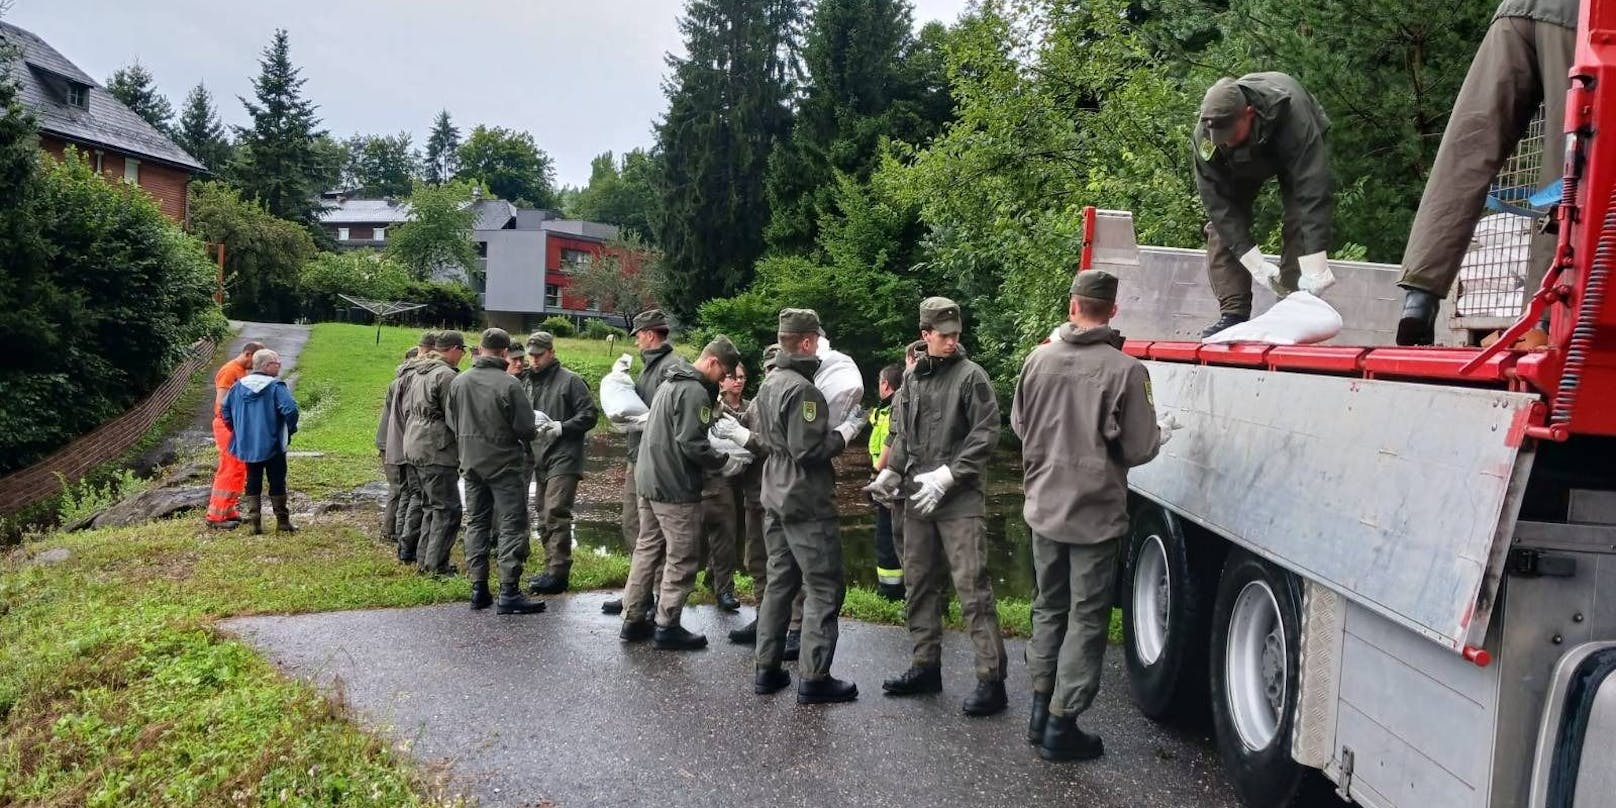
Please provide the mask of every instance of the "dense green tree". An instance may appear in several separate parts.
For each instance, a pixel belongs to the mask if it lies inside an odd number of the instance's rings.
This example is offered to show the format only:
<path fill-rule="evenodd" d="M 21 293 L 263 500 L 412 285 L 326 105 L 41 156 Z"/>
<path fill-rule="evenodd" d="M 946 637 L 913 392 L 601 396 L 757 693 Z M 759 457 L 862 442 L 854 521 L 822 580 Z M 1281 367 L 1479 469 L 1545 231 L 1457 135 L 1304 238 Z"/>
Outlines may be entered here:
<path fill-rule="evenodd" d="M 626 153 L 619 164 L 610 151 L 602 154 L 592 160 L 590 181 L 564 208 L 571 217 L 612 224 L 641 240 L 651 240 L 658 198 L 655 182 L 658 168 L 654 157 L 641 148 Z"/>
<path fill-rule="evenodd" d="M 262 54 L 260 75 L 253 80 L 254 100 L 240 99 L 251 119 L 251 126 L 237 128 L 239 150 L 232 174 L 244 197 L 261 203 L 272 216 L 301 223 L 313 228 L 323 207 L 319 195 L 339 166 L 332 163 L 334 155 L 317 142 L 327 133 L 318 128 L 317 106 L 304 96 L 302 88 L 306 81 L 290 60 L 288 33 L 280 28 Z"/>
<path fill-rule="evenodd" d="M 232 318 L 289 323 L 299 315 L 297 289 L 301 268 L 316 254 L 315 244 L 307 228 L 296 223 L 275 217 L 259 203 L 246 199 L 236 189 L 219 182 L 201 182 L 192 184 L 191 225 L 197 236 L 210 243 L 225 245 L 225 267 L 226 311 Z"/>
<path fill-rule="evenodd" d="M 434 121 L 426 146 L 422 167 L 422 176 L 429 184 L 440 185 L 450 180 L 456 175 L 459 165 L 458 153 L 461 145 L 459 129 L 453 125 L 448 110 L 440 110 Z"/>
<path fill-rule="evenodd" d="M 604 251 L 572 272 L 571 289 L 589 300 L 603 312 L 617 315 L 630 324 L 635 316 L 656 304 L 661 290 L 662 273 L 660 252 L 640 239 L 630 231 L 625 231 L 623 237 L 608 243 Z"/>
<path fill-rule="evenodd" d="M 477 219 L 477 210 L 471 205 L 472 187 L 464 182 L 452 182 L 441 186 L 417 183 L 410 197 L 411 219 L 389 232 L 387 255 L 407 269 L 413 278 L 424 280 L 459 269 L 471 274 L 477 273 L 477 256 L 472 231 Z"/>
<path fill-rule="evenodd" d="M 343 189 L 367 198 L 402 197 L 410 194 L 418 166 L 409 133 L 401 132 L 396 135 L 353 135 L 344 144 L 346 153 L 341 183 Z"/>
<path fill-rule="evenodd" d="M 681 318 L 692 318 L 701 302 L 737 292 L 751 283 L 754 263 L 764 252 L 763 231 L 770 218 L 764 179 L 770 155 L 789 131 L 791 115 L 788 103 L 794 88 L 800 5 L 790 0 L 688 0 L 679 24 L 687 56 L 667 58 L 671 73 L 665 87 L 670 107 L 657 126 L 661 201 L 655 230 L 669 281 L 669 295 L 663 303 Z"/>
<path fill-rule="evenodd" d="M 556 203 L 553 160 L 535 143 L 531 133 L 478 125 L 459 149 L 456 178 L 481 184 L 497 197 L 528 207 L 553 208 Z"/>
<path fill-rule="evenodd" d="M 182 108 L 174 134 L 175 142 L 214 173 L 226 171 L 231 161 L 233 148 L 226 129 L 219 119 L 211 94 L 203 83 L 198 83 L 189 92 Z"/>
<path fill-rule="evenodd" d="M 917 39 L 912 32 L 912 8 L 908 0 L 821 0 L 815 6 L 805 39 L 803 61 L 809 76 L 788 141 L 772 154 L 767 185 L 772 218 L 766 233 L 771 247 L 780 252 L 801 252 L 813 247 L 820 217 L 828 212 L 837 187 L 834 175 L 837 171 L 865 181 L 874 167 L 882 139 L 892 138 L 923 145 L 952 114 L 947 102 L 946 68 L 940 52 L 940 27 L 929 27 L 926 39 Z"/>
<path fill-rule="evenodd" d="M 174 112 L 171 103 L 156 89 L 154 76 L 137 61 L 127 66 L 117 69 L 108 79 L 106 86 L 108 92 L 161 132 L 170 135 Z"/>

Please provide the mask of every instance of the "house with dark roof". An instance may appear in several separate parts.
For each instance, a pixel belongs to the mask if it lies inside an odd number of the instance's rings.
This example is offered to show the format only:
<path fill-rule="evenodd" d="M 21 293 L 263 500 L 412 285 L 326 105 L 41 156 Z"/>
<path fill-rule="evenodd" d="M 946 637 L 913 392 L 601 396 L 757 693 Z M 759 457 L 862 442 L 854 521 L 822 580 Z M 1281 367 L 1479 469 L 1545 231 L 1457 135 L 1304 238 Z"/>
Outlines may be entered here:
<path fill-rule="evenodd" d="M 60 159 L 68 147 L 75 147 L 96 171 L 110 179 L 137 185 L 151 195 L 165 214 L 178 223 L 188 220 L 188 185 L 192 178 L 209 170 L 162 133 L 122 103 L 55 49 L 31 32 L 0 21 L 0 40 L 11 52 L 10 75 L 19 88 L 20 103 L 36 118 L 42 149 Z"/>

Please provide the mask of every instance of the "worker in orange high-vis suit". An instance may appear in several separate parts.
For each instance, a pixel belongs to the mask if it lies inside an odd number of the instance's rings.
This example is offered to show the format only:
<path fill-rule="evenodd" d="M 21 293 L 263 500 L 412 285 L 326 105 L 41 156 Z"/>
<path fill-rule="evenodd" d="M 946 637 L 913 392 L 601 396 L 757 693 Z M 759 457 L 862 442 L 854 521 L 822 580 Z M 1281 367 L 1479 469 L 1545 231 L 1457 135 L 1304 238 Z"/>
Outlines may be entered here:
<path fill-rule="evenodd" d="M 212 486 L 205 520 L 210 528 L 231 529 L 239 526 L 241 519 L 237 509 L 237 503 L 245 487 L 246 465 L 230 453 L 229 448 L 232 437 L 231 429 L 221 417 L 220 406 L 229 390 L 250 371 L 252 354 L 266 347 L 262 342 L 250 341 L 243 346 L 241 353 L 223 365 L 214 377 L 215 401 L 212 429 L 219 454 L 219 460 Z"/>

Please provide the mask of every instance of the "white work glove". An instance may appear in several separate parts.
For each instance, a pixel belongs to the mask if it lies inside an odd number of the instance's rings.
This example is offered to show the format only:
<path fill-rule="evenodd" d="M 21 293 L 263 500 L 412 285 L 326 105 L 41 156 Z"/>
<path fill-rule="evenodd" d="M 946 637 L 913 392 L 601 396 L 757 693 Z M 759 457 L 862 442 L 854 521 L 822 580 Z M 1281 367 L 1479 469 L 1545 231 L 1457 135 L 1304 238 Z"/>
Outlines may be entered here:
<path fill-rule="evenodd" d="M 546 440 L 553 440 L 560 437 L 562 430 L 562 425 L 560 421 L 550 420 L 539 426 L 539 436 Z"/>
<path fill-rule="evenodd" d="M 890 503 L 900 495 L 899 486 L 902 478 L 900 474 L 889 468 L 881 470 L 874 480 L 860 490 L 883 503 Z"/>
<path fill-rule="evenodd" d="M 920 486 L 920 490 L 910 498 L 919 516 L 928 516 L 937 508 L 943 498 L 956 482 L 948 466 L 944 465 L 931 472 L 916 475 L 915 482 Z"/>
<path fill-rule="evenodd" d="M 750 439 L 751 435 L 750 431 L 740 424 L 738 420 L 731 415 L 724 414 L 714 422 L 711 428 L 712 434 L 718 438 L 730 440 L 736 444 L 744 447 Z"/>
<path fill-rule="evenodd" d="M 1163 446 L 1170 440 L 1172 433 L 1182 428 L 1176 417 L 1173 413 L 1169 412 L 1158 421 L 1159 437 L 1159 441 L 1158 446 Z"/>
<path fill-rule="evenodd" d="M 631 354 L 625 353 L 620 356 L 612 365 L 612 371 L 617 372 L 627 372 L 631 365 L 633 358 Z"/>
<path fill-rule="evenodd" d="M 1259 248 L 1254 247 L 1239 258 L 1240 262 L 1256 280 L 1266 283 L 1276 296 L 1283 298 L 1290 292 L 1283 287 L 1280 277 L 1281 268 L 1265 259 Z"/>
<path fill-rule="evenodd" d="M 850 444 L 855 437 L 860 433 L 867 424 L 868 411 L 863 406 L 855 406 L 844 421 L 833 430 L 842 436 L 844 444 Z"/>
<path fill-rule="evenodd" d="M 720 472 L 723 477 L 733 477 L 742 473 L 750 462 L 739 455 L 732 454 L 727 457 L 726 462 Z"/>
<path fill-rule="evenodd" d="M 1302 256 L 1298 260 L 1300 269 L 1299 290 L 1317 295 L 1335 284 L 1335 279 L 1328 262 L 1326 253 L 1322 251 Z"/>
<path fill-rule="evenodd" d="M 646 427 L 649 413 L 615 419 L 609 419 L 611 425 L 617 431 L 626 434 L 642 432 Z"/>

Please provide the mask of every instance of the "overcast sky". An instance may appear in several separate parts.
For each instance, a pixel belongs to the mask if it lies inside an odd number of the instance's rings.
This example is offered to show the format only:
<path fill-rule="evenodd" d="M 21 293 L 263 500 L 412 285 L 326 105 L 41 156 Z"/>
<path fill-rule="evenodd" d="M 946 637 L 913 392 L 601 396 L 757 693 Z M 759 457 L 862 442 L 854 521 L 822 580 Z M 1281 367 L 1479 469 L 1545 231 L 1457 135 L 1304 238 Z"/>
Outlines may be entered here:
<path fill-rule="evenodd" d="M 290 30 L 292 59 L 307 80 L 304 87 L 332 134 L 411 132 L 421 147 L 435 112 L 446 107 L 463 134 L 479 123 L 527 130 L 555 160 L 560 184 L 581 185 L 587 181 L 590 158 L 603 151 L 622 152 L 652 143 L 651 125 L 665 107 L 661 87 L 667 51 L 682 52 L 676 22 L 683 3 L 667 0 L 12 0 L 5 20 L 36 33 L 101 83 L 118 67 L 139 59 L 152 73 L 177 112 L 189 88 L 201 80 L 213 92 L 225 123 L 243 124 L 245 115 L 237 95 L 249 95 L 261 52 L 278 26 Z M 953 22 L 968 0 L 915 0 L 917 25 L 932 19 Z"/>

